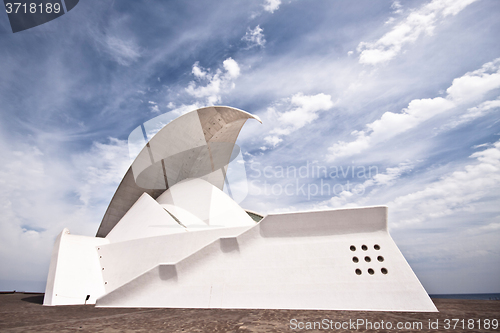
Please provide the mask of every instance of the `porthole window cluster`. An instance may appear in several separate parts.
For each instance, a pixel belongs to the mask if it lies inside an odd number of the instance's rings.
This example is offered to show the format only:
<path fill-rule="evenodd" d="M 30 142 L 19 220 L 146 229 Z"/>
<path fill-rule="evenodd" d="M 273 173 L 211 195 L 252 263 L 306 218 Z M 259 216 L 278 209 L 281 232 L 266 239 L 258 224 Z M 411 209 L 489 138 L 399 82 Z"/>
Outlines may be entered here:
<path fill-rule="evenodd" d="M 363 259 L 363 256 L 361 257 L 365 262 L 369 263 L 373 260 L 372 259 L 369 255 L 365 255 Z M 366 272 L 370 275 L 374 275 L 377 271 L 373 268 L 368 268 Z M 379 254 L 376 258 L 377 261 L 381 263 L 385 260 L 383 256 Z M 357 256 L 353 256 L 352 259 L 353 263 L 359 263 L 360 261 L 361 260 Z M 384 275 L 388 274 L 388 272 L 387 268 L 383 267 L 380 269 L 380 273 L 384 274 Z M 364 251 L 368 251 L 369 247 L 365 244 L 361 244 L 361 250 Z M 355 268 L 355 274 L 358 275 L 362 275 L 363 271 L 359 268 Z M 374 243 L 373 248 L 375 251 L 379 251 L 381 248 L 379 244 L 375 244 Z M 350 249 L 352 252 L 356 252 L 357 250 L 356 246 L 351 244 Z"/>

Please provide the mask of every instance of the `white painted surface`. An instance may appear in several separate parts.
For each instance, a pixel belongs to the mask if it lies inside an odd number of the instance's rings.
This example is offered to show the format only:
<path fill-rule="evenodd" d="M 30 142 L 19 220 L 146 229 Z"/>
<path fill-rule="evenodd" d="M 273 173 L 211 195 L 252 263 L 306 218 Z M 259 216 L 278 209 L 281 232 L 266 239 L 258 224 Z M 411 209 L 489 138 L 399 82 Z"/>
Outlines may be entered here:
<path fill-rule="evenodd" d="M 225 193 L 207 181 L 200 179 L 187 179 L 178 183 L 170 188 L 157 198 L 157 202 L 179 219 L 181 223 L 191 229 L 207 226 L 212 227 L 227 227 L 252 226 L 256 224 L 245 211 Z"/>
<path fill-rule="evenodd" d="M 269 215 L 254 227 L 237 237 L 220 239 L 182 260 L 159 265 L 97 300 L 97 306 L 144 307 L 238 308 L 318 309 L 378 310 L 391 311 L 437 311 L 435 307 L 388 233 L 381 220 L 386 214 L 386 207 L 340 210 L 294 214 Z M 299 217 L 285 230 L 281 229 L 292 216 Z M 378 255 L 384 257 L 383 263 L 377 260 Z M 356 268 L 362 270 L 361 276 L 355 273 Z M 351 261 L 354 256 L 358 257 L 359 263 Z M 351 245 L 356 246 L 356 251 L 349 250 Z M 374 274 L 370 275 L 367 269 L 374 269 Z M 351 228 L 348 224 L 349 219 L 355 225 Z M 364 257 L 370 257 L 370 262 L 365 262 Z M 387 269 L 387 274 L 382 274 L 382 268 Z M 363 245 L 367 245 L 367 251 L 362 250 Z M 379 250 L 374 249 L 375 245 L 381 246 Z M 335 232 L 336 224 L 340 228 Z"/>
<path fill-rule="evenodd" d="M 105 238 L 112 242 L 119 242 L 123 241 L 175 233 L 180 233 L 187 232 L 186 228 L 177 223 L 159 203 L 146 193 L 143 194 Z"/>
<path fill-rule="evenodd" d="M 175 263 L 190 256 L 221 237 L 229 237 L 238 235 L 251 227 L 237 227 L 235 228 L 222 228 L 194 231 L 177 234 L 166 235 L 144 239 L 138 239 L 124 242 L 112 243 L 100 247 L 99 251 L 100 263 L 105 284 L 105 289 L 107 293 L 136 278 L 145 272 L 153 268 L 159 264 L 168 263 Z"/>
<path fill-rule="evenodd" d="M 247 112 L 235 108 L 224 106 L 210 106 L 187 113 L 172 121 L 159 131 L 140 152 L 124 177 L 110 203 L 102 221 L 96 236 L 104 238 L 145 191 L 155 199 L 166 189 L 187 178 L 203 178 L 222 190 L 224 186 L 224 175 L 221 169 L 226 167 L 233 152 L 235 142 L 242 127 L 248 119 L 255 119 L 260 122 L 259 118 Z M 133 135 L 140 136 L 142 130 L 135 130 Z"/>
<path fill-rule="evenodd" d="M 44 305 L 61 305 L 84 304 L 95 304 L 96 299 L 105 293 L 103 281 L 96 248 L 104 244 L 110 243 L 107 239 L 90 237 L 71 235 L 66 227 L 57 238 L 52 254 L 44 300 Z M 85 301 L 88 294 L 90 296 L 89 300 Z"/>

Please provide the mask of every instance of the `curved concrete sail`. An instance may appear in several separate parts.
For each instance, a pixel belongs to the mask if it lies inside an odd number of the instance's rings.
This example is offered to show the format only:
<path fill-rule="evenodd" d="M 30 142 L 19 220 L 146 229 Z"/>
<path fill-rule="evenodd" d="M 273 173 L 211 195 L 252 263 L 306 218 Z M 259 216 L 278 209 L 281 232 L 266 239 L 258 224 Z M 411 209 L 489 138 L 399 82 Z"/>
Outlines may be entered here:
<path fill-rule="evenodd" d="M 175 184 L 185 179 L 192 178 L 201 178 L 223 190 L 227 164 L 238 154 L 239 150 L 235 143 L 241 129 L 247 119 L 255 119 L 261 122 L 259 118 L 247 112 L 235 108 L 223 106 L 214 106 L 199 109 L 188 113 L 172 121 L 164 127 L 146 143 L 126 173 L 110 203 L 96 235 L 104 238 L 140 197 L 145 193 L 156 199 L 166 190 Z"/>

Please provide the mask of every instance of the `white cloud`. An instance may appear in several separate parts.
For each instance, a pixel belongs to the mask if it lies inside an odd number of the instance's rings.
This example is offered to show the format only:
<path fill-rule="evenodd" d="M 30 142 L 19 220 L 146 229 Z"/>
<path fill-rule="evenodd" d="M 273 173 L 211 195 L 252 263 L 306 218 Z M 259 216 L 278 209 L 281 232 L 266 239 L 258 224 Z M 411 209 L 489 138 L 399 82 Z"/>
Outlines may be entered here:
<path fill-rule="evenodd" d="M 359 62 L 363 64 L 369 64 L 374 65 L 392 60 L 395 57 L 401 52 L 404 45 L 413 43 L 423 34 L 432 35 L 436 25 L 446 17 L 450 15 L 456 15 L 467 6 L 478 0 L 432 0 L 432 1 L 411 12 L 404 20 L 392 28 L 393 29 L 375 42 L 361 42 L 357 49 L 360 54 Z M 393 3 L 393 8 L 398 12 L 401 6 L 398 1 Z"/>
<path fill-rule="evenodd" d="M 357 207 L 358 205 L 359 204 L 353 202 L 349 202 L 349 201 L 354 195 L 355 194 L 351 191 L 344 190 L 336 196 L 333 197 L 326 202 L 320 204 L 320 207 L 324 206 L 326 203 L 326 207 L 331 208 L 329 207 L 338 208 L 348 208 Z"/>
<path fill-rule="evenodd" d="M 121 180 L 130 165 L 130 162 L 127 141 L 109 138 L 109 143 L 104 143 L 94 142 L 89 151 L 73 157 L 73 162 L 77 169 L 80 175 L 81 185 L 75 189 L 79 196 L 80 201 L 86 206 L 90 206 L 97 201 L 104 201 L 109 200 L 116 186 Z"/>
<path fill-rule="evenodd" d="M 453 214 L 460 211 L 469 211 L 474 209 L 474 204 L 484 198 L 498 192 L 500 184 L 500 141 L 498 141 L 490 148 L 473 154 L 469 157 L 477 159 L 477 163 L 471 164 L 466 166 L 460 171 L 456 171 L 429 185 L 425 189 L 405 195 L 396 198 L 390 205 L 394 209 L 396 213 L 403 213 L 406 219 L 401 219 L 397 225 L 420 223 L 431 219 Z"/>
<path fill-rule="evenodd" d="M 481 66 L 481 69 L 467 73 L 461 77 L 453 80 L 452 84 L 447 90 L 447 94 L 446 98 L 440 97 L 429 99 L 415 99 L 410 102 L 407 108 L 403 109 L 401 113 L 385 112 L 380 119 L 366 125 L 367 129 L 363 131 L 353 131 L 351 134 L 357 138 L 353 141 L 349 142 L 340 141 L 329 148 L 329 158 L 332 160 L 341 157 L 349 156 L 357 154 L 367 149 L 377 143 L 385 141 L 397 135 L 415 127 L 434 116 L 454 108 L 483 98 L 485 94 L 492 90 L 500 87 L 500 58 Z M 490 107 L 494 107 L 497 103 L 491 103 L 481 108 Z"/>
<path fill-rule="evenodd" d="M 148 101 L 148 102 L 150 105 L 150 110 L 154 113 L 159 113 L 160 111 L 159 107 L 157 103 L 153 101 Z"/>
<path fill-rule="evenodd" d="M 145 126 L 148 139 L 155 135 L 158 131 L 171 121 L 176 118 L 186 113 L 208 105 L 214 105 L 220 102 L 222 94 L 234 88 L 234 79 L 238 78 L 241 74 L 239 65 L 233 58 L 228 58 L 223 61 L 222 65 L 223 69 L 217 69 L 214 75 L 210 69 L 205 69 L 199 65 L 199 62 L 195 62 L 192 67 L 192 73 L 195 77 L 195 81 L 191 81 L 185 90 L 190 96 L 200 99 L 189 104 L 182 103 L 177 105 L 171 101 L 166 106 L 172 110 L 147 121 L 144 125 Z M 160 111 L 157 102 L 149 101 L 152 106 L 150 110 L 156 113 Z M 143 146 L 139 147 L 139 151 Z"/>
<path fill-rule="evenodd" d="M 389 19 L 386 19 L 388 20 L 384 22 L 385 25 L 389 25 L 395 22 L 396 19 L 393 17 L 389 17 Z"/>
<path fill-rule="evenodd" d="M 467 120 L 472 119 L 478 118 L 478 117 L 482 116 L 492 110 L 500 107 L 500 98 L 499 96 L 496 100 L 492 100 L 481 103 L 479 106 L 468 109 L 468 112 L 464 115 L 462 117 Z"/>
<path fill-rule="evenodd" d="M 238 64 L 233 58 L 227 58 L 223 63 L 224 72 L 220 69 L 216 70 L 215 74 L 211 74 L 210 69 L 204 70 L 197 61 L 193 66 L 192 72 L 195 77 L 196 81 L 191 81 L 187 88 L 185 90 L 190 95 L 200 99 L 204 99 L 205 105 L 214 105 L 221 102 L 221 94 L 235 87 L 233 80 L 237 78 L 240 74 L 240 69 Z M 207 83 L 204 85 L 200 84 Z"/>
<path fill-rule="evenodd" d="M 195 62 L 194 66 L 193 64 L 192 72 L 195 77 L 199 78 L 203 78 L 205 77 L 207 73 L 201 68 L 199 66 L 199 62 Z"/>
<path fill-rule="evenodd" d="M 229 75 L 229 77 L 234 79 L 238 77 L 240 74 L 240 70 L 239 66 L 236 61 L 231 58 L 227 58 L 227 59 L 223 61 L 223 66 Z"/>
<path fill-rule="evenodd" d="M 465 114 L 461 115 L 459 119 L 443 126 L 444 129 L 454 128 L 463 124 L 474 120 L 483 116 L 500 107 L 500 96 L 496 100 L 492 100 L 486 101 L 477 106 L 469 108 Z"/>
<path fill-rule="evenodd" d="M 305 95 L 301 93 L 296 93 L 288 102 L 288 110 L 280 113 L 274 108 L 268 108 L 268 118 L 275 118 L 269 121 L 277 123 L 276 127 L 270 131 L 271 135 L 265 138 L 266 142 L 275 146 L 283 140 L 279 136 L 286 136 L 310 123 L 318 118 L 320 112 L 332 108 L 334 104 L 331 99 L 331 96 L 322 93 L 315 95 Z"/>
<path fill-rule="evenodd" d="M 330 95 L 326 95 L 322 93 L 315 95 L 303 95 L 301 92 L 292 96 L 291 104 L 297 106 L 297 107 L 292 110 L 282 113 L 279 118 L 281 123 L 290 127 L 294 130 L 298 129 L 311 122 L 316 119 L 317 119 L 319 111 L 327 110 L 334 106 Z"/>
<path fill-rule="evenodd" d="M 366 195 L 368 193 L 368 189 L 374 187 L 372 194 L 377 193 L 380 187 L 388 187 L 394 185 L 402 175 L 410 173 L 414 167 L 414 163 L 407 161 L 405 161 L 394 167 L 390 167 L 386 168 L 385 173 L 381 173 L 374 171 L 375 174 L 369 179 L 360 184 L 353 184 L 337 195 L 334 196 L 328 200 L 320 203 L 316 208 L 320 208 L 325 209 L 330 207 L 339 208 L 356 207 L 365 203 L 368 199 Z M 371 170 L 367 173 L 371 175 Z M 362 173 L 366 176 L 366 171 Z"/>
<path fill-rule="evenodd" d="M 107 204 L 129 165 L 127 147 L 124 141 L 111 138 L 108 143 L 94 143 L 89 151 L 71 156 L 71 152 L 53 151 L 54 146 L 46 147 L 49 152 L 42 152 L 37 146 L 18 145 L 7 150 L 5 142 L 0 142 L 0 151 L 4 159 L 0 173 L 0 242 L 0 261 L 2 265 L 0 272 L 0 280 L 11 280 L 20 283 L 24 280 L 41 281 L 30 287 L 20 287 L 35 291 L 41 291 L 45 280 L 55 236 L 67 226 L 72 233 L 93 236 Z"/>
<path fill-rule="evenodd" d="M 242 38 L 242 40 L 246 42 L 249 48 L 258 47 L 264 47 L 264 46 L 266 42 L 263 32 L 263 30 L 258 24 L 253 30 L 249 28 L 248 29 L 246 33 Z"/>
<path fill-rule="evenodd" d="M 128 66 L 138 60 L 141 56 L 141 52 L 139 46 L 132 40 L 126 40 L 113 36 L 106 36 L 104 40 L 105 46 L 107 51 L 112 57 L 115 61 L 124 66 Z"/>
<path fill-rule="evenodd" d="M 265 4 L 263 6 L 265 11 L 272 13 L 278 9 L 281 3 L 281 0 L 265 0 Z"/>
<path fill-rule="evenodd" d="M 500 58 L 498 58 L 493 61 L 485 64 L 479 69 L 475 71 L 467 73 L 461 77 L 454 79 L 451 86 L 447 89 L 447 93 L 451 99 L 455 100 L 456 102 L 463 103 L 474 101 L 482 98 L 487 92 L 500 86 Z"/>
<path fill-rule="evenodd" d="M 372 180 L 367 180 L 363 185 L 365 188 L 371 186 L 377 185 L 378 186 L 389 186 L 394 184 L 402 175 L 410 172 L 413 168 L 413 163 L 409 162 L 402 162 L 396 167 L 392 167 L 386 168 L 386 173 L 378 173 L 374 175 Z"/>
<path fill-rule="evenodd" d="M 398 14 L 402 12 L 402 6 L 400 2 L 400 1 L 397 0 L 392 3 L 391 8 L 394 9 L 394 13 L 397 14 Z"/>
<path fill-rule="evenodd" d="M 349 142 L 340 141 L 329 148 L 329 158 L 332 160 L 341 157 L 355 155 L 367 149 L 374 144 L 387 140 L 401 133 L 414 127 L 435 115 L 448 110 L 454 107 L 454 103 L 441 97 L 430 99 L 420 99 L 411 101 L 406 109 L 399 113 L 385 112 L 381 118 L 371 123 L 366 125 L 367 131 L 354 131 L 350 134 L 356 136 L 356 140 Z"/>
<path fill-rule="evenodd" d="M 266 143 L 274 147 L 278 144 L 283 141 L 282 139 L 277 136 L 266 136 L 264 139 Z M 267 150 L 268 148 L 264 146 L 262 150 Z"/>

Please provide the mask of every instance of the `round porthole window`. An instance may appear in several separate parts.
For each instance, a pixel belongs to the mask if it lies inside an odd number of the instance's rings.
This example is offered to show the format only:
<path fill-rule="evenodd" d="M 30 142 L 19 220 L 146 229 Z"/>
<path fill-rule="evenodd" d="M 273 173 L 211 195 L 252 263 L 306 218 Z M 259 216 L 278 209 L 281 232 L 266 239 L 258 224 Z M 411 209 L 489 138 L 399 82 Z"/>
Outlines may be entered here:
<path fill-rule="evenodd" d="M 361 275 L 362 273 L 363 272 L 359 269 L 356 269 L 355 272 L 357 275 Z"/>
<path fill-rule="evenodd" d="M 379 262 L 383 262 L 384 261 L 384 257 L 382 256 L 378 256 L 377 259 Z"/>
<path fill-rule="evenodd" d="M 352 260 L 354 263 L 358 263 L 359 261 L 360 260 L 356 257 L 353 257 Z"/>
<path fill-rule="evenodd" d="M 353 245 L 351 245 L 350 248 L 351 251 L 355 251 L 356 249 L 357 248 Z"/>
<path fill-rule="evenodd" d="M 368 256 L 367 256 L 363 259 L 367 262 L 371 262 L 371 258 Z"/>
<path fill-rule="evenodd" d="M 375 244 L 374 247 L 375 250 L 380 250 L 380 246 L 377 244 Z"/>
<path fill-rule="evenodd" d="M 387 274 L 388 272 L 389 271 L 385 268 L 382 268 L 381 270 L 382 274 Z"/>
<path fill-rule="evenodd" d="M 366 251 L 368 249 L 366 245 L 362 245 L 362 247 L 361 247 L 363 251 Z"/>
<path fill-rule="evenodd" d="M 369 267 L 368 272 L 371 276 L 372 275 L 374 274 L 374 270 L 370 268 Z"/>

